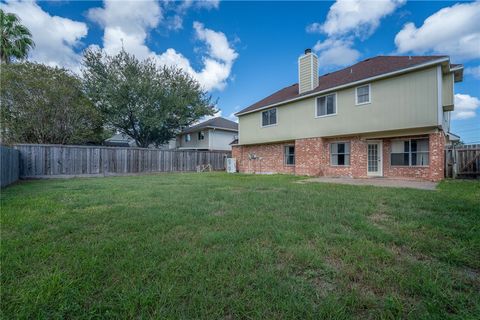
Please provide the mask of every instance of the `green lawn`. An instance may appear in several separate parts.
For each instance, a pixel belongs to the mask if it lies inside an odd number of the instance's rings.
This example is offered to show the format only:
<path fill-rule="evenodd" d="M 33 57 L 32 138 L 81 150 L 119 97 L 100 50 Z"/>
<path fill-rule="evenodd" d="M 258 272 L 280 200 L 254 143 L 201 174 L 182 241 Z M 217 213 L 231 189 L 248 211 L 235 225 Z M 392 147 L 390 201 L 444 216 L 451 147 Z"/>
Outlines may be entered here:
<path fill-rule="evenodd" d="M 1 315 L 2 319 L 23 318 L 148 318 L 216 319 L 361 318 L 476 318 L 480 313 L 480 181 L 444 181 L 437 191 L 297 183 L 300 178 L 291 176 L 227 175 L 222 173 L 202 174 L 191 173 L 125 177 L 33 181 L 23 182 L 2 190 L 1 205 Z"/>

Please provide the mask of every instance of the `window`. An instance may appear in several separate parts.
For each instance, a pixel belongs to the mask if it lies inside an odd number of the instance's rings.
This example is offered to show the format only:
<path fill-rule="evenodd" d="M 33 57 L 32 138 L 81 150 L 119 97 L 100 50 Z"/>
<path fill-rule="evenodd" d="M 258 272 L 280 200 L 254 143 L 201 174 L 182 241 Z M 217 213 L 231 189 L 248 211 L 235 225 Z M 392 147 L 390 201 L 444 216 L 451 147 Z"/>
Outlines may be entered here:
<path fill-rule="evenodd" d="M 391 165 L 396 166 L 427 166 L 429 163 L 429 141 L 427 137 L 423 139 L 418 139 L 396 140 L 392 142 L 391 159 Z"/>
<path fill-rule="evenodd" d="M 275 107 L 274 109 L 270 109 L 262 112 L 262 126 L 266 126 L 273 125 L 277 123 L 277 118 L 276 113 L 277 109 Z"/>
<path fill-rule="evenodd" d="M 199 131 L 198 134 L 198 140 L 204 140 L 205 138 L 205 136 L 204 131 Z"/>
<path fill-rule="evenodd" d="M 356 88 L 356 105 L 366 104 L 371 102 L 370 97 L 370 93 L 371 89 L 370 84 L 362 86 Z"/>
<path fill-rule="evenodd" d="M 286 165 L 295 165 L 295 147 L 293 146 L 285 146 L 284 153 L 284 157 L 285 157 L 284 161 Z"/>
<path fill-rule="evenodd" d="M 185 142 L 190 142 L 191 140 L 191 135 L 190 134 L 186 134 L 185 137 Z"/>
<path fill-rule="evenodd" d="M 336 113 L 336 94 L 328 94 L 330 95 L 322 96 L 317 98 L 316 115 L 318 117 L 337 114 Z"/>
<path fill-rule="evenodd" d="M 350 143 L 348 142 L 339 142 L 337 143 L 331 143 L 330 146 L 330 164 L 336 166 L 349 166 L 350 164 Z"/>

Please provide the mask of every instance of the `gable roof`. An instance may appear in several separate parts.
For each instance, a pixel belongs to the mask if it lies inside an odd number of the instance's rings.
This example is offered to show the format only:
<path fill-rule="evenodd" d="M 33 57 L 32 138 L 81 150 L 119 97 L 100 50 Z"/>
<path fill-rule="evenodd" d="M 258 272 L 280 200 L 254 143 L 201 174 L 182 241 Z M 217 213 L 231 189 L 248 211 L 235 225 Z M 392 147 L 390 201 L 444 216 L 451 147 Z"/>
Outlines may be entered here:
<path fill-rule="evenodd" d="M 238 123 L 229 120 L 222 117 L 217 117 L 205 121 L 201 123 L 185 128 L 182 132 L 183 133 L 188 133 L 208 128 L 220 129 L 230 131 L 238 131 Z"/>
<path fill-rule="evenodd" d="M 346 68 L 330 73 L 325 74 L 319 77 L 319 83 L 318 87 L 310 91 L 300 94 L 298 92 L 298 83 L 292 85 L 284 88 L 236 113 L 236 115 L 240 115 L 258 110 L 268 106 L 282 103 L 293 99 L 297 99 L 319 92 L 325 91 L 336 87 L 355 83 L 364 80 L 409 68 L 423 65 L 428 63 L 448 61 L 448 56 L 378 56 L 366 59 Z"/>

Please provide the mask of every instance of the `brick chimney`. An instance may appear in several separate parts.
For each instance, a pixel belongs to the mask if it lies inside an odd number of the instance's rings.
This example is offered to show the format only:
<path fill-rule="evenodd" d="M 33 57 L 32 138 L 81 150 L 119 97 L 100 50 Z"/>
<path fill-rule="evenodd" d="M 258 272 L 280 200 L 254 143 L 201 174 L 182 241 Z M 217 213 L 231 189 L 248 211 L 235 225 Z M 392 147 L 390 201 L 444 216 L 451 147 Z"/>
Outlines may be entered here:
<path fill-rule="evenodd" d="M 298 63 L 299 85 L 299 94 L 315 89 L 318 85 L 318 59 L 317 55 L 311 52 L 311 49 L 306 49 L 304 54 L 298 58 Z"/>

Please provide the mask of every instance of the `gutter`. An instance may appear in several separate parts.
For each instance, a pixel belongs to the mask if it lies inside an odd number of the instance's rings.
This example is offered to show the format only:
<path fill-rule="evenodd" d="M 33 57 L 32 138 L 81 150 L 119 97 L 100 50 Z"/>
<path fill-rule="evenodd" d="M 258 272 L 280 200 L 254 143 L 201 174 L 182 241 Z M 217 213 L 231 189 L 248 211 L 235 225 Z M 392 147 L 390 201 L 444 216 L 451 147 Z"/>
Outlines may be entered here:
<path fill-rule="evenodd" d="M 235 113 L 235 116 L 239 116 L 244 115 L 273 107 L 278 106 L 292 102 L 324 94 L 332 91 L 336 91 L 341 89 L 359 85 L 365 83 L 370 82 L 374 80 L 386 78 L 388 77 L 405 73 L 430 66 L 449 61 L 449 57 L 439 59 L 407 68 L 383 74 L 363 79 L 338 86 L 315 92 L 286 100 L 268 105 L 253 110 L 242 112 Z"/>

